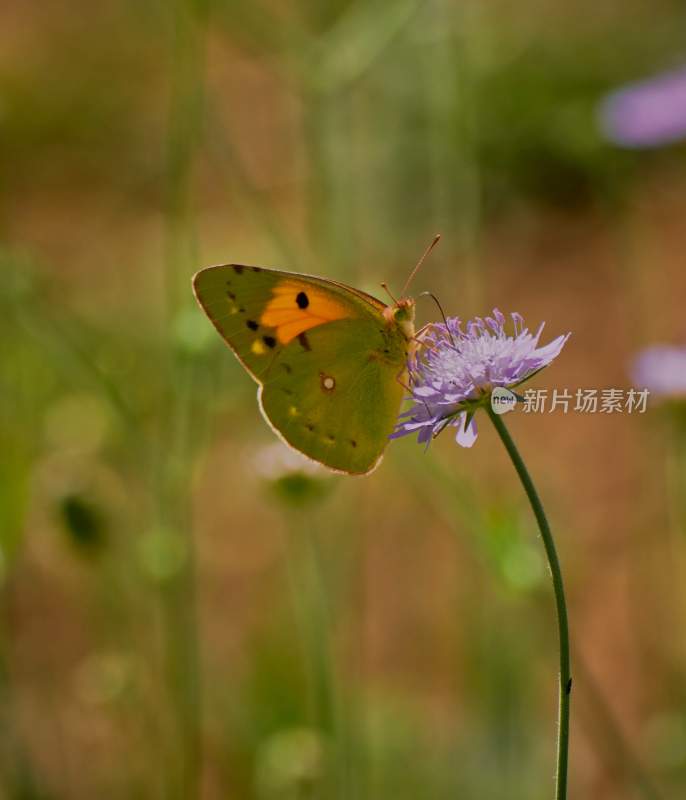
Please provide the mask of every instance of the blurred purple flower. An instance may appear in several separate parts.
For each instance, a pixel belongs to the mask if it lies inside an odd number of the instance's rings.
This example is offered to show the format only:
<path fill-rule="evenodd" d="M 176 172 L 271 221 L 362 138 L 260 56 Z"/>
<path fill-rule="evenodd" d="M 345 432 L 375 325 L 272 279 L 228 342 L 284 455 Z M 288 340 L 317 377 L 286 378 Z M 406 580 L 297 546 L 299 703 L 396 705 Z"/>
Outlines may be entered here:
<path fill-rule="evenodd" d="M 606 137 L 617 144 L 631 148 L 643 148 L 656 147 L 686 138 L 686 67 L 664 73 L 652 78 L 628 85 L 608 95 L 602 103 L 600 109 L 600 123 Z"/>
<path fill-rule="evenodd" d="M 651 394 L 658 396 L 686 396 L 686 347 L 659 345 L 641 350 L 633 361 L 631 371 L 633 382 L 637 387 L 650 389 Z"/>
<path fill-rule="evenodd" d="M 525 328 L 521 315 L 513 312 L 514 336 L 505 332 L 505 316 L 495 308 L 492 317 L 477 318 L 467 323 L 464 331 L 459 318 L 448 318 L 447 324 L 435 323 L 424 338 L 421 352 L 408 363 L 413 406 L 401 414 L 391 439 L 418 432 L 418 442 L 429 444 L 433 437 L 449 426 L 457 427 L 456 442 L 465 447 L 472 447 L 478 432 L 473 417 L 476 408 L 489 402 L 492 390 L 498 386 L 509 388 L 515 387 L 552 362 L 567 341 L 569 334 L 559 336 L 547 345 L 538 348 L 543 323 L 534 335 Z"/>

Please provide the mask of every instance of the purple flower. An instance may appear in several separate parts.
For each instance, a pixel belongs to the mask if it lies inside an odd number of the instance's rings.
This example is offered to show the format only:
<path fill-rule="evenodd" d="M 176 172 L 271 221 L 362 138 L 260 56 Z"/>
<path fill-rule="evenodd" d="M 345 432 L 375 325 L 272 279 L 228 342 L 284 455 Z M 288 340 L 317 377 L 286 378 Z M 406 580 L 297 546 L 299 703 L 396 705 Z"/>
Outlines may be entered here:
<path fill-rule="evenodd" d="M 543 329 L 543 323 L 535 334 L 530 333 L 519 314 L 513 313 L 514 336 L 505 332 L 505 316 L 495 308 L 492 317 L 477 318 L 467 323 L 464 330 L 459 318 L 448 318 L 447 324 L 435 323 L 423 337 L 421 351 L 408 364 L 413 405 L 400 416 L 392 438 L 418 432 L 418 442 L 427 444 L 447 426 L 457 427 L 456 441 L 462 446 L 470 448 L 478 436 L 473 416 L 476 409 L 489 401 L 492 390 L 496 387 L 516 387 L 553 361 L 567 341 L 569 334 L 559 336 L 547 345 L 539 347 L 538 343 Z"/>
<path fill-rule="evenodd" d="M 686 347 L 660 345 L 647 348 L 639 352 L 633 362 L 631 372 L 633 381 L 636 386 L 649 389 L 652 394 L 659 396 L 686 396 Z"/>
<path fill-rule="evenodd" d="M 607 138 L 623 147 L 636 148 L 654 147 L 674 142 L 686 137 L 686 67 L 661 74 L 653 78 L 632 84 L 610 94 L 603 102 L 600 109 L 600 124 Z"/>

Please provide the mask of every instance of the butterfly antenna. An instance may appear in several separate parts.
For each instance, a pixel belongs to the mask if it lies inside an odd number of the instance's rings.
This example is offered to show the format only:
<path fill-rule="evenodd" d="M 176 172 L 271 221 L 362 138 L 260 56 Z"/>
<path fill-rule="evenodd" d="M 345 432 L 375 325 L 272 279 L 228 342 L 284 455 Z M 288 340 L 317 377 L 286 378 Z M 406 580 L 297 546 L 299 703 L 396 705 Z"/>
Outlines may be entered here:
<path fill-rule="evenodd" d="M 410 284 L 425 260 L 441 238 L 441 234 L 437 234 L 432 241 L 423 254 L 410 274 L 401 292 L 401 296 L 404 296 Z"/>
<path fill-rule="evenodd" d="M 436 296 L 432 292 L 428 291 L 424 291 L 418 296 L 420 297 L 427 296 L 432 298 L 438 308 L 444 323 L 447 332 L 453 346 L 456 346 L 456 344 L 453 336 L 448 325 L 446 316 L 440 302 Z"/>
<path fill-rule="evenodd" d="M 382 282 L 380 285 L 386 292 L 394 303 L 396 306 L 398 302 L 391 292 L 386 282 Z"/>

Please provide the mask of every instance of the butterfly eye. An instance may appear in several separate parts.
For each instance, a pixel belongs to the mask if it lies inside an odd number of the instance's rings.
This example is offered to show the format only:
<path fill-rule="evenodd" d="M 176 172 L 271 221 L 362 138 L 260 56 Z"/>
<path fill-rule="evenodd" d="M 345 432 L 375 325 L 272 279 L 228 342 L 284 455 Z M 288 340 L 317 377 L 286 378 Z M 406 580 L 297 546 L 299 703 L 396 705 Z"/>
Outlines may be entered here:
<path fill-rule="evenodd" d="M 395 321 L 400 323 L 414 320 L 414 306 L 404 304 L 401 300 L 401 304 L 397 305 L 394 310 L 394 317 Z"/>

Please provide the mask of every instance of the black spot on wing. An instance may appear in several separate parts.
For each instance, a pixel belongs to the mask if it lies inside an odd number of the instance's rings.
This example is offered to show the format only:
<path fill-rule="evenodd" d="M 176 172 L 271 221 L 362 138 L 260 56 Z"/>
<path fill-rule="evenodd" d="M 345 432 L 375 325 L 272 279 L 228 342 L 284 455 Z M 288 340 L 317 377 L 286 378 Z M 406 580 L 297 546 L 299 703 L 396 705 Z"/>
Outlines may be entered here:
<path fill-rule="evenodd" d="M 282 362 L 280 365 L 288 375 L 292 373 L 292 369 L 290 365 Z"/>
<path fill-rule="evenodd" d="M 232 265 L 234 270 L 238 275 L 242 275 L 243 271 L 244 271 L 244 267 L 240 265 Z"/>
<path fill-rule="evenodd" d="M 356 440 L 352 439 L 350 441 L 350 445 L 354 448 L 358 447 L 357 446 L 357 444 Z"/>
<path fill-rule="evenodd" d="M 233 301 L 237 300 L 236 299 L 236 296 L 232 291 L 228 290 L 227 291 L 227 296 Z"/>
<path fill-rule="evenodd" d="M 304 291 L 300 291 L 296 296 L 296 302 L 297 306 L 301 309 L 306 309 L 309 305 L 309 299 L 307 295 Z"/>
<path fill-rule="evenodd" d="M 303 332 L 298 335 L 298 340 L 303 349 L 307 351 L 311 351 L 311 346 L 308 338 L 305 332 Z"/>
<path fill-rule="evenodd" d="M 276 345 L 276 339 L 272 336 L 268 336 L 268 335 L 262 337 L 264 343 L 271 349 L 273 349 Z"/>
<path fill-rule="evenodd" d="M 257 331 L 259 327 L 259 325 L 256 321 L 252 320 L 247 320 L 246 324 L 249 329 L 253 331 Z"/>

